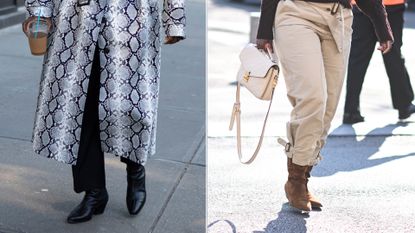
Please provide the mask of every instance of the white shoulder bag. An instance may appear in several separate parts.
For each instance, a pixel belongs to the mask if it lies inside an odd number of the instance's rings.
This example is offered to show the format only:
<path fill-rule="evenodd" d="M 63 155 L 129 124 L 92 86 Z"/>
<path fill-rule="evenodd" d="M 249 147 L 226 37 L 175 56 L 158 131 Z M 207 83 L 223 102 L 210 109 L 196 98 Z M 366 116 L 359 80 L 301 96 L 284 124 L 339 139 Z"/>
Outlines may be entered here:
<path fill-rule="evenodd" d="M 254 161 L 261 147 L 264 135 L 267 121 L 270 111 L 274 91 L 278 81 L 279 71 L 278 62 L 273 57 L 270 51 L 267 52 L 257 49 L 255 44 L 249 44 L 241 51 L 240 56 L 241 66 L 237 76 L 237 81 L 236 100 L 233 107 L 229 129 L 231 131 L 236 120 L 237 128 L 237 148 L 240 162 L 244 164 L 249 164 Z M 241 124 L 240 120 L 241 114 L 240 91 L 241 84 L 245 87 L 256 97 L 262 100 L 270 101 L 266 116 L 264 121 L 260 138 L 255 151 L 249 160 L 243 161 L 242 157 L 241 142 Z"/>

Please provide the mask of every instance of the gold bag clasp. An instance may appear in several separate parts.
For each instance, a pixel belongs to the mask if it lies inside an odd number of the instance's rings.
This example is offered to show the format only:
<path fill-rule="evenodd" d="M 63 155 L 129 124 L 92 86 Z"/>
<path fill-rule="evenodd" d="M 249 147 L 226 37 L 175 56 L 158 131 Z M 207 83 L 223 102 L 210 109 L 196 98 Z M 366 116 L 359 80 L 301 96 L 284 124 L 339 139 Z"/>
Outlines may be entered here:
<path fill-rule="evenodd" d="M 246 71 L 243 77 L 243 78 L 247 83 L 249 81 L 250 77 L 250 72 L 247 71 L 247 73 Z"/>

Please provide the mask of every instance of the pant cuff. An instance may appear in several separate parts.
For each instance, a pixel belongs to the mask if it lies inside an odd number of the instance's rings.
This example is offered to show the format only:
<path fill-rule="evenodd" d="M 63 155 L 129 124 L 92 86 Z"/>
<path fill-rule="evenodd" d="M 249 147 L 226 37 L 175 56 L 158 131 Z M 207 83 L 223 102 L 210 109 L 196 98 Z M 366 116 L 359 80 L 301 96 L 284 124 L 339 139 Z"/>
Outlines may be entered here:
<path fill-rule="evenodd" d="M 298 154 L 293 154 L 292 157 L 288 157 L 291 158 L 292 158 L 292 162 L 295 164 L 302 166 L 314 166 L 318 164 L 322 159 L 322 157 L 319 152 L 319 154 L 315 157 L 311 157 L 310 159 L 303 159 L 302 160 L 303 156 L 298 156 Z"/>

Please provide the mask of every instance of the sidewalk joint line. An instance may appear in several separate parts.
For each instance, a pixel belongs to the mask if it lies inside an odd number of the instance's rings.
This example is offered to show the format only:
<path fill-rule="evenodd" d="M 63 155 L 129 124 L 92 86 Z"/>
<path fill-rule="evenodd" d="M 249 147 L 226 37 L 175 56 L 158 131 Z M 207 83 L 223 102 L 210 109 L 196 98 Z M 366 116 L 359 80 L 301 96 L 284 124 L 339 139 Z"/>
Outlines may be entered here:
<path fill-rule="evenodd" d="M 29 142 L 33 142 L 32 141 L 28 139 L 18 138 L 6 136 L 0 135 L 0 139 L 7 139 L 19 141 Z"/>
<path fill-rule="evenodd" d="M 202 167 L 206 167 L 205 165 L 198 163 L 186 162 L 177 160 L 167 159 L 158 158 L 152 159 L 150 158 L 149 160 L 157 161 L 168 162 L 176 163 L 186 165 L 188 164 Z"/>
<path fill-rule="evenodd" d="M 203 126 L 197 135 L 199 140 L 197 140 L 197 146 L 191 150 L 192 157 L 191 157 L 190 161 L 185 163 L 185 166 L 181 173 L 177 179 L 173 187 L 168 196 L 155 220 L 150 228 L 149 232 L 147 233 L 153 233 L 156 227 L 164 213 L 169 203 L 177 189 L 183 178 L 189 168 L 191 164 L 191 162 L 197 154 L 205 139 L 205 133 L 204 135 L 205 129 Z"/>
<path fill-rule="evenodd" d="M 161 109 L 163 108 L 165 110 L 176 111 L 190 113 L 199 113 L 204 111 L 201 109 L 190 109 L 182 107 L 170 105 L 159 105 L 160 110 Z"/>

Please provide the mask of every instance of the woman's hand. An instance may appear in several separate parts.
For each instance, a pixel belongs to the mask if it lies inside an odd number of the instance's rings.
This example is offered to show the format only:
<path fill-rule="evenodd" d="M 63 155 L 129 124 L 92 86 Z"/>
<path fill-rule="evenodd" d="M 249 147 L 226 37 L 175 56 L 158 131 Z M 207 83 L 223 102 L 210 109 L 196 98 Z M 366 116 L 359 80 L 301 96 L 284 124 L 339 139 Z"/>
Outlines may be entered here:
<path fill-rule="evenodd" d="M 264 39 L 257 39 L 256 42 L 257 48 L 260 49 L 264 50 L 265 51 L 269 50 L 269 51 L 273 52 L 272 40 Z"/>
<path fill-rule="evenodd" d="M 389 41 L 383 42 L 382 41 L 377 49 L 381 51 L 383 55 L 384 54 L 385 54 L 389 52 L 392 48 L 392 43 L 393 43 L 390 39 Z"/>
<path fill-rule="evenodd" d="M 183 37 L 177 36 L 167 36 L 166 35 L 164 44 L 173 44 L 179 42 L 179 41 L 184 39 Z"/>

